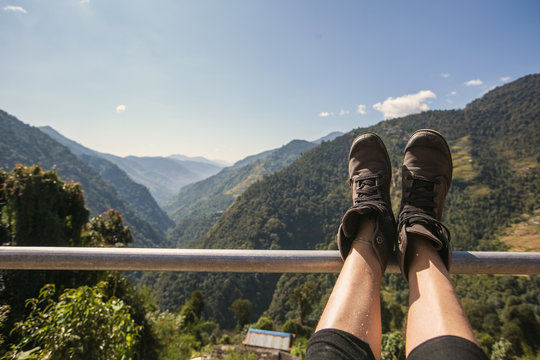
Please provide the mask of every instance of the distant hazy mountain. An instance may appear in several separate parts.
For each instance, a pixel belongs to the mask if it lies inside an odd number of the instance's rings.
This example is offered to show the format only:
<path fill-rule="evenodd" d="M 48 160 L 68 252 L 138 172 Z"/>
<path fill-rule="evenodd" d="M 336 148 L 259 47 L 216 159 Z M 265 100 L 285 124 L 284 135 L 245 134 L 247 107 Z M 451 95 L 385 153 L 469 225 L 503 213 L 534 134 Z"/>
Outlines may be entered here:
<path fill-rule="evenodd" d="M 343 132 L 336 131 L 327 135 L 311 142 L 318 144 L 322 143 L 324 141 L 331 141 L 340 136 L 344 134 Z"/>
<path fill-rule="evenodd" d="M 196 182 L 213 175 L 223 168 L 222 163 L 201 158 L 191 158 L 180 155 L 174 155 L 167 157 L 138 157 L 134 156 L 122 157 L 95 151 L 85 147 L 65 137 L 50 127 L 40 127 L 40 129 L 51 137 L 69 148 L 74 154 L 79 155 L 83 154 L 87 155 L 100 157 L 110 161 L 127 173 L 132 180 L 147 187 L 157 203 L 161 205 L 166 201 L 178 194 L 178 191 L 185 185 Z"/>
<path fill-rule="evenodd" d="M 55 168 L 62 180 L 67 181 L 74 181 L 80 183 L 85 195 L 86 205 L 91 211 L 92 215 L 97 215 L 109 209 L 116 209 L 122 214 L 127 225 L 131 226 L 135 240 L 133 246 L 144 247 L 163 247 L 163 233 L 157 230 L 140 216 L 133 207 L 121 198 L 116 190 L 101 177 L 98 172 L 84 162 L 67 148 L 38 129 L 25 124 L 7 113 L 0 110 L 0 168 L 10 170 L 18 163 L 29 165 L 38 164 L 46 170 Z"/>
<path fill-rule="evenodd" d="M 210 164 L 211 165 L 216 165 L 222 167 L 232 166 L 232 163 L 226 161 L 220 160 L 210 160 L 200 156 L 195 157 L 191 157 L 179 154 L 174 154 L 169 156 L 166 158 L 170 158 L 181 161 L 192 161 Z"/>
<path fill-rule="evenodd" d="M 173 158 L 157 157 L 136 157 L 134 156 L 122 157 L 106 154 L 103 157 L 116 164 L 127 173 L 133 179 L 137 182 L 146 185 L 160 206 L 176 195 L 183 186 L 199 181 L 217 173 L 222 167 L 202 162 L 177 160 Z"/>

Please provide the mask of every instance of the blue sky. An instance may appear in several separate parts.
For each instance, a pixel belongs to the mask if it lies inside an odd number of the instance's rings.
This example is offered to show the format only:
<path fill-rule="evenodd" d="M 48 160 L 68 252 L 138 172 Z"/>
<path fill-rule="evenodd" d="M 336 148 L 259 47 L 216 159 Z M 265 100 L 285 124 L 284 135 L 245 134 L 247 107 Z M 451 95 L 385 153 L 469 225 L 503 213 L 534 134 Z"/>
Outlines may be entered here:
<path fill-rule="evenodd" d="M 460 109 L 490 89 L 528 74 L 540 72 L 540 1 L 311 1 L 298 0 L 194 1 L 0 0 L 0 108 L 33 126 L 50 125 L 68 137 L 93 149 L 118 155 L 161 155 L 180 154 L 235 161 L 249 155 L 280 146 L 293 139 L 313 140 L 333 131 L 345 131 L 374 124 L 382 120 L 430 109 Z"/>

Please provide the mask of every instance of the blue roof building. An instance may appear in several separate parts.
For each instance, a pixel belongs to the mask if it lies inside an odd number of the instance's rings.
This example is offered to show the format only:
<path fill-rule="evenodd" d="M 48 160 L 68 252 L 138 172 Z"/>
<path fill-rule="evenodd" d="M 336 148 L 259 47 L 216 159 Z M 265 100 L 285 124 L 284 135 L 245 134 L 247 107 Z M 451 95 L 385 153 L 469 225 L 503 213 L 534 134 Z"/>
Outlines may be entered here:
<path fill-rule="evenodd" d="M 244 345 L 280 350 L 290 352 L 291 347 L 293 338 L 293 334 L 280 332 L 271 331 L 249 328 L 247 333 L 243 342 Z"/>

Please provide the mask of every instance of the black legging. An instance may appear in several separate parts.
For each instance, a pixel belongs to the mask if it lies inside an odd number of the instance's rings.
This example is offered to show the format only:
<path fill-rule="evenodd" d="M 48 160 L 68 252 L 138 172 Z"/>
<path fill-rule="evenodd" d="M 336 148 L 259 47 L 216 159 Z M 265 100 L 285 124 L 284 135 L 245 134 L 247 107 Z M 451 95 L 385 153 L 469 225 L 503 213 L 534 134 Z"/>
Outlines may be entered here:
<path fill-rule="evenodd" d="M 306 356 L 306 360 L 321 360 L 325 359 L 348 360 L 376 360 L 368 344 L 350 333 L 335 329 L 324 329 L 315 333 L 310 339 L 307 347 Z M 410 360 L 425 360 L 429 359 L 444 360 L 489 360 L 484 352 L 475 344 L 470 341 L 460 337 L 454 336 L 441 336 L 429 340 L 421 344 L 411 351 L 407 359 Z"/>

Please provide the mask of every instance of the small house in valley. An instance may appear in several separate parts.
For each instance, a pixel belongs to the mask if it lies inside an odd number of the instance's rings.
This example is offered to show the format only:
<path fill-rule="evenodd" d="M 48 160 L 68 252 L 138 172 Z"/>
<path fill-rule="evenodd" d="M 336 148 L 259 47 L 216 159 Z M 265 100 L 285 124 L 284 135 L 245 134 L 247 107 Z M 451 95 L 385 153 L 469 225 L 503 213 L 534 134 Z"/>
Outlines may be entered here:
<path fill-rule="evenodd" d="M 279 350 L 283 351 L 290 352 L 293 338 L 293 334 L 280 332 L 271 331 L 249 328 L 247 333 L 243 342 L 244 345 L 249 346 L 265 348 Z"/>

